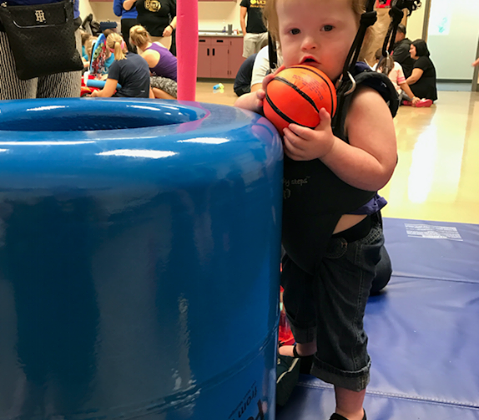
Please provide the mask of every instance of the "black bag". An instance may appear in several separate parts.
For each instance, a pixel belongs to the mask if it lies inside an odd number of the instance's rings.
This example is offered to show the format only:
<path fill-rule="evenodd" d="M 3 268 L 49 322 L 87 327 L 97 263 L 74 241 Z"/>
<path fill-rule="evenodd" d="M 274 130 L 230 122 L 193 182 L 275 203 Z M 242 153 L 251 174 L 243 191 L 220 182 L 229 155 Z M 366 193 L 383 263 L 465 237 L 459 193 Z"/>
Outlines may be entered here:
<path fill-rule="evenodd" d="M 58 73 L 83 70 L 83 63 L 76 46 L 75 32 L 76 26 L 73 15 L 73 3 L 69 0 L 65 0 L 61 2 L 37 5 L 7 6 L 5 2 L 0 5 L 0 19 L 7 36 L 14 57 L 17 75 L 22 80 Z"/>

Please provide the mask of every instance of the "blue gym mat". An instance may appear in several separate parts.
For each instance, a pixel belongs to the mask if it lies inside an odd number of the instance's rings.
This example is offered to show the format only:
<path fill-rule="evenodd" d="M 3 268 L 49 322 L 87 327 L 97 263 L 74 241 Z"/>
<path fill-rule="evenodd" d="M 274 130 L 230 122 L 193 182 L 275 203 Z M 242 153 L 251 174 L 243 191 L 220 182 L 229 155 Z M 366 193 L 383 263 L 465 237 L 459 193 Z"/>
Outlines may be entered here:
<path fill-rule="evenodd" d="M 365 327 L 369 337 L 369 351 L 372 361 L 371 379 L 364 405 L 370 420 L 479 420 L 479 225 L 398 219 L 384 219 L 384 226 L 387 248 L 393 264 L 393 277 L 383 294 L 370 298 L 366 312 Z M 277 411 L 276 420 L 327 420 L 335 408 L 333 387 L 309 375 L 300 375 L 300 380 L 287 404 Z"/>

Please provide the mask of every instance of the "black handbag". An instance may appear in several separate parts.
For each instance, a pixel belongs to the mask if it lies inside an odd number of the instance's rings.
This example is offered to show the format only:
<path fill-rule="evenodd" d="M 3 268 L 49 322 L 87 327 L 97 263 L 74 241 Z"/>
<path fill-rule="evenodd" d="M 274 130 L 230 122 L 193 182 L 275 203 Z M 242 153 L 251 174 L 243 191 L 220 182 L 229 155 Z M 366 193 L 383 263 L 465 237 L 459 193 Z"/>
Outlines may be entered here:
<path fill-rule="evenodd" d="M 75 35 L 76 26 L 73 15 L 73 3 L 69 0 L 65 0 L 57 3 L 34 5 L 9 6 L 5 3 L 0 4 L 0 20 L 9 42 L 14 58 L 17 74 L 20 80 L 25 80 L 57 73 L 83 70 L 83 64 L 80 54 L 77 49 Z"/>

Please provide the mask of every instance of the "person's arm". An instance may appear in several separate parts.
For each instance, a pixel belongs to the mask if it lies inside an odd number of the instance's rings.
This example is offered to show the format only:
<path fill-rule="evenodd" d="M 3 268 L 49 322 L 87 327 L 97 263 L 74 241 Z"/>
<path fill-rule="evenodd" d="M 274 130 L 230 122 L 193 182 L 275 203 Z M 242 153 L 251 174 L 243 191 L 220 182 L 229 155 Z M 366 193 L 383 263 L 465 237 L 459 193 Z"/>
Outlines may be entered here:
<path fill-rule="evenodd" d="M 175 28 L 176 30 L 177 20 L 176 15 L 172 20 L 170 24 L 166 27 L 163 33 L 163 37 L 170 36 L 171 36 L 174 30 Z"/>
<path fill-rule="evenodd" d="M 393 53 L 393 57 L 394 61 L 401 63 L 410 58 L 409 46 L 407 43 L 403 43 L 398 47 L 394 49 Z"/>
<path fill-rule="evenodd" d="M 406 81 L 402 67 L 399 63 L 395 62 L 395 69 L 397 72 L 397 83 L 401 88 L 407 95 L 411 100 L 413 106 L 416 106 L 417 102 L 419 102 L 421 98 L 415 97 L 413 93 Z"/>
<path fill-rule="evenodd" d="M 410 77 L 406 79 L 406 83 L 409 85 L 412 85 L 418 81 L 422 76 L 424 72 L 423 70 L 418 68 L 414 68 Z"/>
<path fill-rule="evenodd" d="M 399 85 L 401 88 L 408 96 L 412 101 L 412 105 L 415 106 L 420 100 L 420 98 L 416 97 L 413 93 L 406 81 L 402 82 L 404 83 L 399 83 Z"/>
<path fill-rule="evenodd" d="M 248 9 L 246 7 L 242 6 L 240 8 L 240 24 L 243 35 L 243 37 L 246 33 L 246 22 L 245 20 L 247 12 Z"/>
<path fill-rule="evenodd" d="M 276 73 L 284 68 L 283 66 L 274 73 L 270 74 L 263 78 L 261 84 L 253 85 L 251 93 L 243 95 L 236 100 L 234 106 L 252 111 L 263 114 L 263 101 L 265 97 L 265 93 L 267 84 L 275 77 Z"/>
<path fill-rule="evenodd" d="M 358 89 L 352 101 L 346 121 L 346 128 L 350 144 L 334 136 L 331 127 L 331 117 L 323 107 L 320 111 L 321 122 L 314 130 L 294 124 L 284 129 L 284 148 L 286 154 L 294 160 L 307 161 L 318 158 L 336 174 L 343 181 L 355 187 L 370 191 L 376 191 L 385 186 L 391 177 L 396 166 L 397 152 L 395 129 L 392 117 L 389 108 L 378 92 L 370 88 L 364 87 Z"/>
<path fill-rule="evenodd" d="M 91 95 L 93 97 L 106 97 L 104 98 L 112 97 L 116 90 L 118 82 L 118 80 L 110 79 L 110 78 L 106 80 L 104 88 L 101 90 L 93 91 Z"/>
<path fill-rule="evenodd" d="M 113 11 L 116 16 L 121 16 L 122 14 L 122 1 L 120 0 L 114 0 L 113 7 Z"/>
<path fill-rule="evenodd" d="M 479 57 L 478 57 L 475 62 L 473 62 L 472 66 L 479 66 Z"/>
<path fill-rule="evenodd" d="M 257 91 L 262 88 L 263 80 L 269 72 L 270 68 L 269 57 L 268 53 L 269 49 L 268 45 L 267 47 L 263 47 L 257 55 L 254 62 L 251 79 L 251 92 Z"/>
<path fill-rule="evenodd" d="M 159 62 L 161 58 L 161 54 L 155 51 L 148 50 L 141 54 L 140 54 L 142 58 L 144 58 L 148 64 L 149 69 L 150 68 L 154 68 Z"/>
<path fill-rule="evenodd" d="M 136 1 L 137 0 L 124 0 L 123 5 L 123 9 L 127 11 L 131 10 L 131 8 L 135 5 Z"/>

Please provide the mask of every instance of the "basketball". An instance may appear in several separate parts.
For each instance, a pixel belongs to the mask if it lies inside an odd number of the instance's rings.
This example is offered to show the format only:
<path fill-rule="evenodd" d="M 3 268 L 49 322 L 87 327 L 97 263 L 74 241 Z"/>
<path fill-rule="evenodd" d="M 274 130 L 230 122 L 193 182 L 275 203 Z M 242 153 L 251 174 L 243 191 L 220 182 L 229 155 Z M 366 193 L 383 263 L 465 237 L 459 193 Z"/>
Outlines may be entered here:
<path fill-rule="evenodd" d="M 285 69 L 278 73 L 267 86 L 265 99 L 263 103 L 263 109 L 266 117 L 282 135 L 284 128 L 293 123 L 314 129 L 320 122 L 319 110 L 323 108 L 333 117 L 336 110 L 336 91 L 334 85 L 323 72 L 313 67 L 305 65 L 297 65 Z"/>

